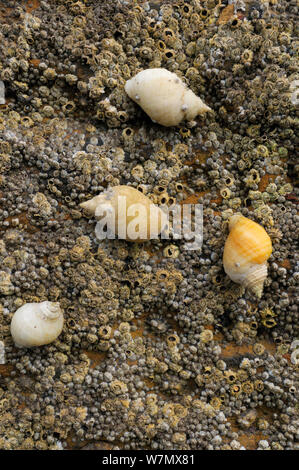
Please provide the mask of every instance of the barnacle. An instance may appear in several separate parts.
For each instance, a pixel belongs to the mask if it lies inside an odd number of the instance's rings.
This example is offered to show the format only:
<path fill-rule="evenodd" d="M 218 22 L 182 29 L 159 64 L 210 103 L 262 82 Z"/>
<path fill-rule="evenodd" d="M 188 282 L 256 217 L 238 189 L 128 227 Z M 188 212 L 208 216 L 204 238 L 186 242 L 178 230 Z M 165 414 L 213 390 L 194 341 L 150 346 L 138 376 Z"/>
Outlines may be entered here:
<path fill-rule="evenodd" d="M 171 258 L 176 258 L 178 257 L 180 252 L 178 247 L 175 245 L 170 245 L 166 247 L 165 248 L 163 251 L 164 256 Z"/>
<path fill-rule="evenodd" d="M 265 320 L 270 320 L 276 317 L 275 311 L 274 313 L 273 310 L 269 308 L 266 308 L 260 311 L 260 313 L 261 319 L 267 321 Z"/>
<path fill-rule="evenodd" d="M 255 390 L 259 391 L 260 393 L 264 388 L 264 384 L 262 380 L 255 380 L 254 385 Z"/>
<path fill-rule="evenodd" d="M 231 192 L 229 188 L 228 188 L 225 187 L 220 189 L 220 195 L 225 199 L 229 199 L 231 195 Z"/>
<path fill-rule="evenodd" d="M 138 181 L 142 178 L 144 174 L 144 170 L 142 166 L 140 165 L 138 165 L 132 169 L 131 172 L 132 176 Z"/>
<path fill-rule="evenodd" d="M 206 329 L 199 335 L 200 339 L 203 343 L 207 343 L 213 340 L 213 332 L 210 330 Z"/>
<path fill-rule="evenodd" d="M 254 384 L 251 382 L 247 381 L 242 384 L 242 391 L 247 394 L 249 394 L 253 393 L 254 389 Z"/>
<path fill-rule="evenodd" d="M 236 17 L 234 17 L 230 22 L 231 28 L 234 29 L 238 29 L 236 28 L 240 27 L 241 21 Z"/>
<path fill-rule="evenodd" d="M 246 185 L 249 187 L 254 187 L 260 181 L 260 177 L 258 171 L 254 169 L 251 169 L 248 174 L 244 180 Z"/>
<path fill-rule="evenodd" d="M 242 392 L 242 389 L 240 385 L 239 384 L 235 384 L 230 387 L 230 393 L 235 396 L 239 396 Z"/>
<path fill-rule="evenodd" d="M 176 335 L 178 334 L 173 333 L 167 337 L 167 344 L 169 348 L 175 348 L 176 346 L 180 341 L 178 336 Z"/>
<path fill-rule="evenodd" d="M 125 140 L 132 139 L 134 135 L 134 133 L 133 129 L 128 127 L 123 130 L 122 135 Z"/>
<path fill-rule="evenodd" d="M 8 273 L 4 271 L 0 271 L 0 293 L 3 295 L 10 295 L 13 291 L 14 287 L 11 281 L 11 275 Z"/>
<path fill-rule="evenodd" d="M 235 382 L 237 378 L 237 374 L 233 371 L 231 370 L 227 370 L 229 371 L 224 371 L 224 375 L 226 378 L 226 379 L 229 383 L 233 383 Z"/>
<path fill-rule="evenodd" d="M 5 153 L 0 153 L 0 173 L 4 173 L 10 169 L 11 167 L 11 159 L 10 155 L 9 155 Z"/>
<path fill-rule="evenodd" d="M 250 66 L 253 59 L 253 55 L 254 57 L 253 51 L 249 49 L 245 49 L 243 53 L 242 54 L 241 59 L 244 64 L 248 66 L 249 64 Z"/>
<path fill-rule="evenodd" d="M 275 319 L 273 318 L 264 318 L 262 319 L 262 323 L 265 327 L 269 328 L 273 328 L 277 323 Z"/>

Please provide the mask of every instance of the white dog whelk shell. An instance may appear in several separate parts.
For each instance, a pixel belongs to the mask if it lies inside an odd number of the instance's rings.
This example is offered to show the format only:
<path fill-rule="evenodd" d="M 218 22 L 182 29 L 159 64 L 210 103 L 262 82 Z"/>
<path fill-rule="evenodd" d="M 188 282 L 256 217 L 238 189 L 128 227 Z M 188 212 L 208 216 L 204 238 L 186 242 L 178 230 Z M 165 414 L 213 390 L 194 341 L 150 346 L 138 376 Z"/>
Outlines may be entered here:
<path fill-rule="evenodd" d="M 58 302 L 53 302 L 45 301 L 40 303 L 29 303 L 25 304 L 17 310 L 13 316 L 11 323 L 11 334 L 17 347 L 30 347 L 48 344 L 55 340 L 61 332 L 63 327 L 64 318 Z"/>
<path fill-rule="evenodd" d="M 181 121 L 185 120 L 189 121 L 194 119 L 197 115 L 212 110 L 206 104 L 189 89 L 176 74 L 162 68 L 154 68 L 141 71 L 131 79 L 126 82 L 125 86 L 125 90 L 131 99 L 141 106 L 141 107 L 150 117 L 155 122 L 167 127 L 178 125 Z"/>

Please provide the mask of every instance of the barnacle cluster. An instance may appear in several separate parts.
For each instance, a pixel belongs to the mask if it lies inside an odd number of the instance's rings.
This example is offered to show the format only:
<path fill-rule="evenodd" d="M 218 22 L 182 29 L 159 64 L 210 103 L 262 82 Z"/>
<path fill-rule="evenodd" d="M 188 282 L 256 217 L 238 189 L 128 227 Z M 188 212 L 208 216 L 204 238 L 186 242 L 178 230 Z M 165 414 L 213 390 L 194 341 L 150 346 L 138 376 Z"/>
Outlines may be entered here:
<path fill-rule="evenodd" d="M 215 0 L 138 1 L 0 0 L 0 421 L 0 449 L 37 449 L 92 448 L 103 441 L 112 449 L 298 449 L 298 361 L 293 358 L 298 346 L 298 314 L 294 295 L 299 282 L 298 257 L 294 250 L 299 223 L 297 208 L 295 138 L 298 125 L 295 88 L 299 78 L 298 55 L 298 1 L 290 0 L 264 2 Z M 160 206 L 189 203 L 203 205 L 203 244 L 200 250 L 185 250 L 183 239 L 154 240 L 136 244 L 121 240 L 97 240 L 92 216 L 80 205 L 112 187 L 124 185 L 132 187 Z M 125 92 L 125 83 L 141 71 L 159 67 L 176 74 L 213 111 L 172 128 L 155 124 Z M 261 300 L 231 281 L 223 270 L 222 257 L 230 218 L 236 211 L 263 226 L 274 244 Z M 30 349 L 17 349 L 10 334 L 11 317 L 24 305 L 46 302 L 59 303 L 64 315 L 64 327 L 58 338 L 50 344 Z M 256 444 L 249 436 L 256 434 Z"/>

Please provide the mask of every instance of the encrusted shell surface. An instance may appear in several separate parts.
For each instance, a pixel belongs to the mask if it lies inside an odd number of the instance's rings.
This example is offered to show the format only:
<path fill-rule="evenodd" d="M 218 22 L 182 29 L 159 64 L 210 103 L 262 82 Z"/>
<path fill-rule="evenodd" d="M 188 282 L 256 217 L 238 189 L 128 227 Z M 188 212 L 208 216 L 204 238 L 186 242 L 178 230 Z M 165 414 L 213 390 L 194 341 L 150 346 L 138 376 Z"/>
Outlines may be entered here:
<path fill-rule="evenodd" d="M 97 217 L 103 215 L 104 206 L 107 204 L 111 206 L 115 214 L 115 235 L 128 241 L 142 241 L 149 240 L 158 236 L 164 226 L 164 221 L 163 212 L 146 196 L 139 191 L 129 186 L 122 185 L 111 188 L 90 200 L 79 205 L 88 212 L 93 214 Z M 139 232 L 145 236 L 135 238 L 128 233 L 130 227 L 134 222 L 137 213 L 139 223 Z M 111 226 L 114 222 L 111 218 Z M 107 216 L 109 219 L 109 214 L 107 211 Z"/>
<path fill-rule="evenodd" d="M 39 346 L 51 343 L 58 337 L 62 330 L 64 320 L 62 311 L 58 302 L 53 302 L 46 301 L 39 303 L 29 303 L 25 304 L 17 310 L 13 316 L 11 323 L 11 334 L 16 345 L 20 347 L 28 347 Z"/>
<path fill-rule="evenodd" d="M 202 114 L 211 110 L 206 104 L 189 89 L 176 74 L 162 68 L 154 68 L 141 71 L 131 79 L 126 82 L 125 86 L 125 90 L 131 99 L 141 106 L 141 107 L 149 116 L 153 121 L 167 127 L 178 125 L 181 121 L 185 120 L 189 121 L 194 119 L 198 114 Z"/>
<path fill-rule="evenodd" d="M 270 256 L 272 252 L 272 245 L 270 237 L 266 232 L 263 227 L 249 219 L 240 215 L 235 215 L 230 218 L 229 223 L 230 232 L 225 244 L 223 258 L 223 262 L 224 270 L 233 281 L 244 286 L 250 290 L 259 298 L 261 297 L 264 283 L 267 276 L 267 260 Z"/>

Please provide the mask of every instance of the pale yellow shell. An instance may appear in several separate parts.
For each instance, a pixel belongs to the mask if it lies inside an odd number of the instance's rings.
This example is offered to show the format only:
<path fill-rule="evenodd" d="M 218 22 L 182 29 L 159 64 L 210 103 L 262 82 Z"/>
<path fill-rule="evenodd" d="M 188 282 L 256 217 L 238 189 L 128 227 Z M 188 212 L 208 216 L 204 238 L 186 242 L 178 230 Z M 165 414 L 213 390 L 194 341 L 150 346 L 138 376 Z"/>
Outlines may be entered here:
<path fill-rule="evenodd" d="M 39 346 L 51 343 L 59 336 L 62 330 L 64 321 L 63 315 L 58 302 L 53 302 L 46 301 L 39 303 L 29 303 L 25 304 L 17 310 L 13 316 L 11 323 L 11 334 L 16 345 L 20 347 L 28 347 Z"/>
<path fill-rule="evenodd" d="M 98 217 L 104 214 L 99 211 L 104 208 L 107 204 L 111 206 L 114 212 L 115 222 L 111 220 L 115 230 L 115 235 L 130 241 L 135 241 L 140 242 L 148 240 L 152 238 L 157 238 L 159 234 L 164 226 L 164 214 L 150 199 L 139 191 L 129 186 L 121 185 L 113 187 L 88 201 L 80 204 L 86 211 Z M 139 232 L 144 234 L 144 236 L 135 238 L 134 236 L 129 234 L 130 224 L 132 225 L 136 216 L 135 208 L 141 216 L 139 223 Z"/>
<path fill-rule="evenodd" d="M 225 244 L 223 258 L 223 262 L 224 270 L 233 281 L 251 290 L 259 299 L 262 294 L 264 282 L 267 276 L 267 260 L 270 256 L 272 251 L 272 244 L 270 238 L 262 226 L 241 215 L 235 215 L 230 218 L 229 223 L 230 232 Z"/>
<path fill-rule="evenodd" d="M 162 68 L 154 68 L 141 71 L 131 79 L 126 82 L 125 86 L 125 90 L 129 97 L 139 105 L 148 115 L 153 121 L 168 127 L 177 125 L 184 120 L 191 121 L 199 114 L 205 113 L 211 110 L 206 104 L 189 89 L 176 74 Z"/>

